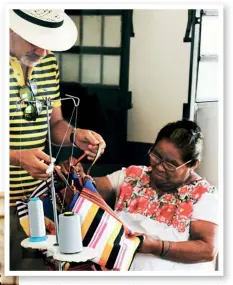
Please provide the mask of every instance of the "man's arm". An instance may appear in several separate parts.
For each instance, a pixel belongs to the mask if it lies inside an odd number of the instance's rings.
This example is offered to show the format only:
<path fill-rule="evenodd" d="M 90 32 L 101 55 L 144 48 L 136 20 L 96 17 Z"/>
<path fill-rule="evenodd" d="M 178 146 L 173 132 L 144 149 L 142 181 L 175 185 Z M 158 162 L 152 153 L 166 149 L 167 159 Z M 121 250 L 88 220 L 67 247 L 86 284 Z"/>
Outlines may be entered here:
<path fill-rule="evenodd" d="M 61 145 L 63 141 L 63 143 L 64 145 L 71 146 L 70 137 L 70 135 L 73 129 L 72 125 L 69 126 L 68 122 L 65 121 L 62 115 L 62 112 L 61 107 L 54 107 L 52 113 L 50 120 L 51 136 L 51 138 L 54 144 Z M 64 143 L 63 140 L 63 138 L 64 139 Z"/>

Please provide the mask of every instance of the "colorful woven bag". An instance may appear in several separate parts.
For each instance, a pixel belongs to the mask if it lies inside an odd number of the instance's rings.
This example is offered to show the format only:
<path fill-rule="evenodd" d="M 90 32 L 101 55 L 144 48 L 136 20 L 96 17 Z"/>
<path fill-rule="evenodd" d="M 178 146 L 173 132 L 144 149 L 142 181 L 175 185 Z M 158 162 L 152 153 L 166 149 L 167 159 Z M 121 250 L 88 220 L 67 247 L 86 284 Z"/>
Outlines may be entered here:
<path fill-rule="evenodd" d="M 91 266 L 95 270 L 107 270 L 128 271 L 136 252 L 143 240 L 143 236 L 134 236 L 127 228 L 117 216 L 113 210 L 107 205 L 96 189 L 90 176 L 84 181 L 80 177 L 73 167 L 68 177 L 69 186 L 63 187 L 61 176 L 57 175 L 55 184 L 58 206 L 61 205 L 60 209 L 72 211 L 81 215 L 81 229 L 83 242 L 83 246 L 96 249 L 97 255 L 92 261 L 95 266 Z M 43 182 L 33 193 L 30 197 L 41 197 L 43 202 L 47 234 L 55 234 L 54 227 L 52 205 L 50 195 L 50 181 L 48 180 Z M 20 222 L 27 235 L 29 235 L 29 224 L 27 207 L 27 203 L 18 200 L 17 205 Z M 63 270 L 88 270 L 83 264 L 69 263 L 63 263 Z M 50 266 L 51 270 L 57 270 L 56 262 L 50 257 L 46 259 Z"/>

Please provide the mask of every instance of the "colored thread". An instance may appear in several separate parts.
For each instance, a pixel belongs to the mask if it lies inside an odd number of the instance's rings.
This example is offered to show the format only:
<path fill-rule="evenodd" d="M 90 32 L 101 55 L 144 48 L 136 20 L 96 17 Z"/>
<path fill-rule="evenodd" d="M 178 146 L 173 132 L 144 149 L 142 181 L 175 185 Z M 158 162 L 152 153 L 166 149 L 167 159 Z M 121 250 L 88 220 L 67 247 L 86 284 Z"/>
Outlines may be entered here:
<path fill-rule="evenodd" d="M 44 214 L 42 201 L 37 197 L 36 197 L 29 199 L 28 208 L 29 218 L 30 236 L 29 241 L 32 242 L 39 242 L 43 241 L 47 239 L 45 227 Z"/>

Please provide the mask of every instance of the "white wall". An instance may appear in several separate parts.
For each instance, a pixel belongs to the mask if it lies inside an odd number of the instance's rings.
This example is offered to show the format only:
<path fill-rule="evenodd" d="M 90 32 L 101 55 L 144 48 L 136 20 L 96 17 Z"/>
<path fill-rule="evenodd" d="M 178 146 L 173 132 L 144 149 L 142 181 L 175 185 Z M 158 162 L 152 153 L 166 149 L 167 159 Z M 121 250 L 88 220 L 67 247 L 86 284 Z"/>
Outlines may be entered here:
<path fill-rule="evenodd" d="M 214 102 L 210 103 L 202 103 L 198 104 L 198 107 L 196 115 L 196 122 L 201 128 L 204 135 L 204 145 L 203 160 L 197 172 L 203 177 L 207 178 L 210 183 L 218 187 L 218 152 L 219 154 L 218 147 L 218 132 L 219 134 L 218 125 L 218 102 Z"/>
<path fill-rule="evenodd" d="M 158 132 L 162 126 L 169 122 L 177 120 L 182 118 L 183 103 L 187 103 L 189 74 L 190 47 L 190 43 L 184 43 L 183 40 L 187 23 L 188 14 L 187 10 L 134 10 L 133 19 L 135 37 L 131 39 L 130 61 L 129 88 L 132 92 L 132 96 L 133 108 L 129 111 L 128 118 L 128 141 L 147 142 L 153 142 Z"/>

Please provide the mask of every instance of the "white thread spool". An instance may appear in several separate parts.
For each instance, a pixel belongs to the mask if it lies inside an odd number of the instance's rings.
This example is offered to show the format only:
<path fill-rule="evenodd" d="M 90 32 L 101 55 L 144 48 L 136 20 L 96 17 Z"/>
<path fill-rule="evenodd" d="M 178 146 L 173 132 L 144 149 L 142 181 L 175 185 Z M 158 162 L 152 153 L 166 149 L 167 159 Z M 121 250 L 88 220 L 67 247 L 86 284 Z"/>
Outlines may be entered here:
<path fill-rule="evenodd" d="M 29 241 L 32 242 L 40 242 L 46 240 L 47 238 L 46 234 L 44 217 L 43 204 L 42 202 L 38 197 L 34 197 L 29 200 L 28 206 L 29 220 L 30 232 L 30 236 Z"/>
<path fill-rule="evenodd" d="M 46 171 L 47 174 L 51 174 L 53 172 L 54 168 L 54 164 L 56 160 L 56 158 L 52 158 L 51 161 L 50 165 L 49 165 L 47 170 Z"/>
<path fill-rule="evenodd" d="M 61 253 L 70 254 L 81 252 L 83 249 L 81 230 L 81 228 L 80 215 L 75 213 L 69 212 L 65 212 L 64 214 L 60 214 L 59 217 L 59 246 L 59 250 Z"/>

